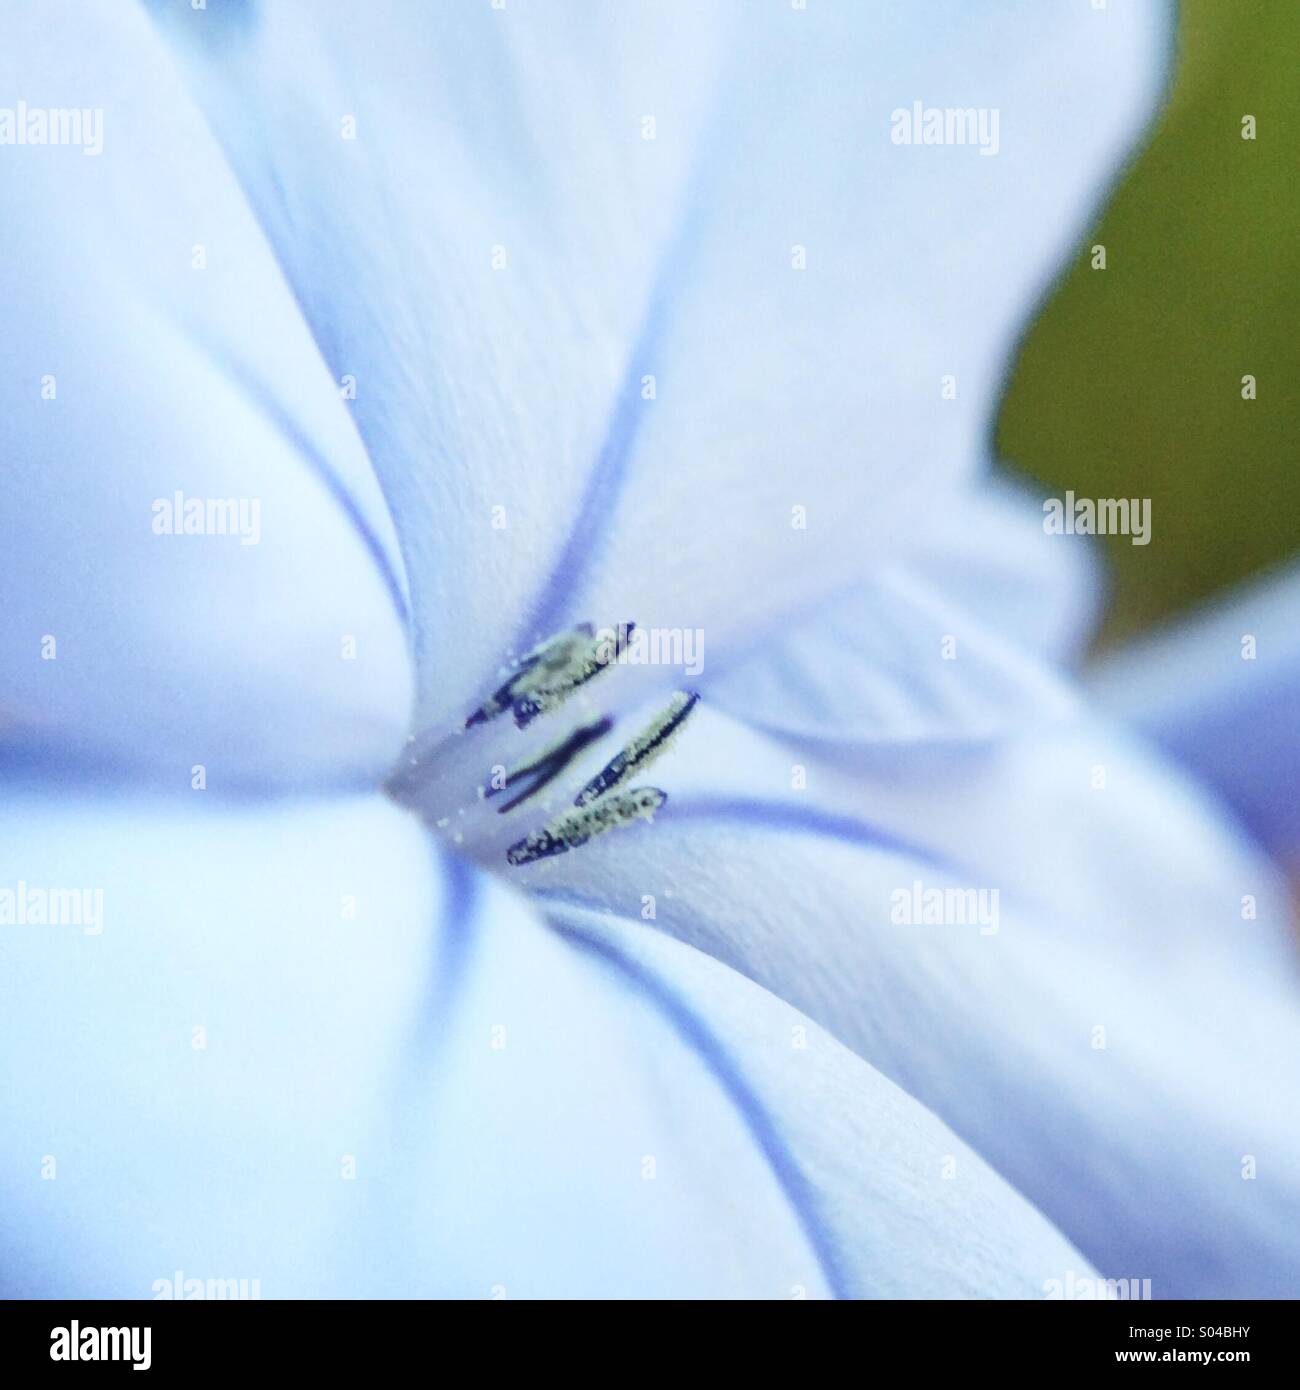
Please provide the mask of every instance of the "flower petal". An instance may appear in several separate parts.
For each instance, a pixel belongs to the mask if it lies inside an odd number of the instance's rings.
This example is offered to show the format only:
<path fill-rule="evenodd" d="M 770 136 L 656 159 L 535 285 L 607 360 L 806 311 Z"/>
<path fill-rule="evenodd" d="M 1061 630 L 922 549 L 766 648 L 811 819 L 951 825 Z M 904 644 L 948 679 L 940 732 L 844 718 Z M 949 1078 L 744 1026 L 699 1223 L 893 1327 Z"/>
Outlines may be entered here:
<path fill-rule="evenodd" d="M 1292 862 L 1300 861 L 1300 722 L 1295 715 L 1300 699 L 1300 569 L 1293 569 L 1234 593 L 1176 625 L 1109 655 L 1093 676 L 1093 690 L 1102 705 L 1152 738 L 1167 754 L 1208 782 L 1273 853 Z"/>
<path fill-rule="evenodd" d="M 114 13 L 57 3 L 10 26 L 0 61 L 0 87 L 26 93 L 30 109 L 76 101 L 89 138 L 98 111 L 101 148 L 51 145 L 6 148 L 0 174 L 6 245 L 1 291 L 6 317 L 0 385 L 11 462 L 0 502 L 6 545 L 5 613 L 0 635 L 0 738 L 30 744 L 74 773 L 89 761 L 122 765 L 183 787 L 201 762 L 213 786 L 375 782 L 394 759 L 406 729 L 411 691 L 402 567 L 386 509 L 351 421 L 243 196 L 148 21 L 131 6 Z"/>
<path fill-rule="evenodd" d="M 1136 746 L 1090 723 L 963 755 L 866 758 L 851 771 L 743 730 L 702 707 L 654 781 L 669 794 L 651 829 L 636 827 L 518 872 L 545 899 L 635 915 L 649 896 L 659 928 L 727 963 L 801 1010 L 940 1116 L 1110 1277 L 1151 1278 L 1156 1297 L 1282 1295 L 1300 1278 L 1300 1186 L 1292 1161 L 1300 1139 L 1292 1106 L 1300 1041 L 1285 892 L 1266 863 L 1214 821 L 1205 804 Z M 955 890 L 929 917 L 924 892 Z M 1093 791 L 1094 768 L 1106 768 L 1105 790 Z"/>
<path fill-rule="evenodd" d="M 342 5 L 262 6 L 237 22 L 160 10 L 336 373 L 357 375 L 356 419 L 395 514 L 412 580 L 424 723 L 438 726 L 465 707 L 504 658 L 576 619 L 707 630 L 715 650 L 882 560 L 941 484 L 978 464 L 1006 361 L 1021 322 L 1155 103 L 1166 62 L 1167 6 L 860 6 L 586 5 L 369 6 L 364 26 Z M 900 145 L 892 137 L 917 103 L 998 117 L 998 146 Z"/>
<path fill-rule="evenodd" d="M 258 1278 L 263 1296 L 789 1296 L 826 1294 L 819 1234 L 778 1166 L 779 1136 L 760 1130 L 694 1043 L 635 981 L 554 936 L 517 896 L 438 856 L 414 820 L 378 798 L 292 804 L 246 812 L 152 800 L 52 800 L 11 788 L 0 812 L 0 910 L 51 899 L 50 890 L 102 889 L 101 906 L 70 926 L 5 920 L 0 927 L 0 1041 L 8 1066 L 0 1138 L 0 1179 L 8 1253 L 2 1280 L 8 1294 L 147 1297 L 177 1269 L 194 1278 Z"/>
<path fill-rule="evenodd" d="M 1078 709 L 1074 692 L 1043 659 L 1072 654 L 1093 604 L 1094 578 L 1071 563 L 1074 558 L 1043 535 L 1039 514 L 1017 493 L 999 484 L 952 496 L 936 505 L 933 522 L 908 544 L 906 556 L 818 606 L 719 677 L 710 670 L 704 684 L 710 705 L 731 711 L 748 724 L 825 751 L 830 744 L 884 746 L 983 741 L 1009 730 L 1065 718 Z"/>
<path fill-rule="evenodd" d="M 1052 1282 L 1095 1277 L 1086 1261 L 1043 1218 L 925 1109 L 798 1012 L 710 957 L 633 921 L 552 902 L 551 914 L 572 933 L 671 999 L 675 1011 L 703 1020 L 715 1047 L 725 1049 L 746 1086 L 778 1121 L 785 1145 L 831 1244 L 830 1259 L 844 1293 L 859 1298 L 1043 1298 Z"/>

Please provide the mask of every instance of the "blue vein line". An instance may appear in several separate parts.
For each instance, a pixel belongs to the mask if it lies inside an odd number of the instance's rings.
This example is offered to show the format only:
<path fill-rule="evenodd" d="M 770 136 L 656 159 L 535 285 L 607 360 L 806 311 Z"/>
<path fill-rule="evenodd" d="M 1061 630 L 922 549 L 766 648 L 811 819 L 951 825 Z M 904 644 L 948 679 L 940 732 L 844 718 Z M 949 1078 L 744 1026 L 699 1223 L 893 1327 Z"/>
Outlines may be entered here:
<path fill-rule="evenodd" d="M 194 340 L 202 342 L 213 362 L 223 368 L 231 380 L 244 390 L 271 423 L 292 444 L 299 455 L 304 458 L 352 523 L 377 567 L 404 629 L 410 630 L 410 615 L 403 586 L 389 553 L 367 519 L 349 489 L 328 461 L 262 380 L 224 345 L 215 341 L 197 326 L 193 325 Z"/>
<path fill-rule="evenodd" d="M 606 962 L 628 978 L 660 1009 L 682 1038 L 709 1068 L 742 1116 L 791 1205 L 818 1260 L 830 1291 L 839 1300 L 853 1297 L 833 1242 L 815 1210 L 816 1195 L 761 1100 L 720 1039 L 667 981 L 639 961 L 632 961 L 616 946 L 586 933 L 580 927 L 552 920 L 553 929 L 565 939 Z"/>
<path fill-rule="evenodd" d="M 444 883 L 444 901 L 440 909 L 446 928 L 440 955 L 433 1013 L 442 1028 L 447 1028 L 468 970 L 471 949 L 475 939 L 481 897 L 478 872 L 461 856 L 446 852 L 439 854 Z"/>
<path fill-rule="evenodd" d="M 947 872 L 968 873 L 959 862 L 938 851 L 891 834 L 854 817 L 787 802 L 744 797 L 693 797 L 674 800 L 671 795 L 658 816 L 675 820 L 688 819 L 730 820 L 773 830 L 790 830 L 808 833 L 863 847 L 883 850 L 916 859 Z"/>
<path fill-rule="evenodd" d="M 645 405 L 639 396 L 640 376 L 650 370 L 673 306 L 672 282 L 682 273 L 704 217 L 705 197 L 711 178 L 723 107 L 718 95 L 726 86 L 725 74 L 720 74 L 715 86 L 713 107 L 702 124 L 703 134 L 684 182 L 680 213 L 656 264 L 645 314 L 624 370 L 624 375 L 597 458 L 589 476 L 578 513 L 565 544 L 515 644 L 517 651 L 526 649 L 562 626 L 570 599 L 576 593 L 603 542 L 608 541 L 613 511 L 625 482 L 633 446 L 639 430 Z"/>
<path fill-rule="evenodd" d="M 891 834 L 854 817 L 789 803 L 742 797 L 700 797 L 674 801 L 671 793 L 656 818 L 722 820 L 769 829 L 800 832 L 835 840 L 858 847 L 892 853 L 922 862 L 960 883 L 974 883 L 985 877 L 984 870 L 974 864 L 959 860 L 943 852 Z M 1084 922 L 1080 917 L 1059 917 L 1057 909 L 1044 903 L 1034 894 L 1021 896 L 1012 890 L 1006 900 L 1013 909 L 1020 907 L 1052 922 Z"/>
<path fill-rule="evenodd" d="M 231 380 L 245 389 L 264 414 L 299 451 L 353 524 L 375 563 L 409 640 L 412 624 L 404 585 L 392 558 L 342 479 L 250 366 L 239 359 L 229 345 L 217 339 L 188 314 L 174 312 L 175 320 L 188 328 L 192 342 L 202 344 L 216 365 L 224 368 Z M 226 129 L 215 122 L 208 104 L 195 95 L 194 108 L 222 154 L 226 169 L 271 257 L 300 320 L 327 372 L 334 369 L 322 345 L 316 323 L 306 309 L 297 282 L 282 256 L 282 250 L 258 210 Z M 255 0 L 236 0 L 227 8 L 226 17 L 247 35 L 256 27 L 259 17 Z M 166 14 L 154 2 L 149 21 L 156 26 L 165 47 L 171 48 L 165 32 Z M 388 504 L 365 442 L 357 433 L 384 506 Z M 284 193 L 278 178 L 272 173 L 277 192 Z"/>
<path fill-rule="evenodd" d="M 665 255 L 648 314 L 628 360 L 607 431 L 566 542 L 515 645 L 520 650 L 561 627 L 570 597 L 578 588 L 602 541 L 607 538 L 607 525 L 624 484 L 644 405 L 638 394 L 639 380 L 659 343 L 666 318 L 665 289 L 666 267 L 675 261 L 680 245 L 686 241 L 685 225 L 694 221 L 688 216 L 673 238 L 672 254 Z"/>

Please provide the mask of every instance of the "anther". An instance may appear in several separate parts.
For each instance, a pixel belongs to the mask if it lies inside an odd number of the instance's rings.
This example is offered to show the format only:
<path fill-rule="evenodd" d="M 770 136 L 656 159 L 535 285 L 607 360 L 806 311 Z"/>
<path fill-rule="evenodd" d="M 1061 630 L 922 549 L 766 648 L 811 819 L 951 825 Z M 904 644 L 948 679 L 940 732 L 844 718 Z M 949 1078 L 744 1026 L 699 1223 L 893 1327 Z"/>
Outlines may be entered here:
<path fill-rule="evenodd" d="M 567 852 L 610 830 L 625 827 L 640 819 L 649 821 L 667 799 L 666 793 L 655 787 L 640 787 L 627 792 L 610 794 L 592 805 L 569 812 L 555 819 L 546 826 L 512 845 L 506 855 L 508 863 L 516 867 Z"/>
<path fill-rule="evenodd" d="M 623 783 L 667 751 L 699 700 L 698 693 L 679 691 L 660 713 L 582 788 L 573 802 L 578 807 L 589 805 Z"/>
<path fill-rule="evenodd" d="M 591 624 L 584 624 L 550 638 L 523 657 L 518 668 L 465 722 L 466 728 L 488 721 L 511 709 L 517 727 L 524 728 L 539 715 L 554 710 L 579 688 L 600 674 L 616 661 L 625 649 L 634 624 L 620 624 L 611 636 L 605 633 L 595 634 Z"/>

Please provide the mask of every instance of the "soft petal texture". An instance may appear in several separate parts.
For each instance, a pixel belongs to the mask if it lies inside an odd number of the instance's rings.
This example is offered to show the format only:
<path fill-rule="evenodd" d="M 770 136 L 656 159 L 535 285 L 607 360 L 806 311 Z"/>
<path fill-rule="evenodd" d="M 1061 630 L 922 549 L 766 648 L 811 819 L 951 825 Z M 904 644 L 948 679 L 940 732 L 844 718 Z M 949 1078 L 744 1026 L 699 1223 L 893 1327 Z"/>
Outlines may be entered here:
<path fill-rule="evenodd" d="M 936 499 L 932 522 L 907 541 L 906 555 L 798 617 L 787 631 L 718 673 L 709 666 L 703 686 L 711 703 L 775 734 L 828 751 L 834 745 L 958 745 L 1064 717 L 1078 710 L 1077 696 L 1043 657 L 1069 657 L 1096 602 L 1094 573 L 1042 534 L 1041 514 L 1017 492 L 999 483 Z"/>
<path fill-rule="evenodd" d="M 256 220 L 149 22 L 134 6 L 97 7 L 57 2 L 6 20 L 0 86 L 35 106 L 69 103 L 102 111 L 102 154 L 71 146 L 6 146 L 0 166 L 0 295 L 6 311 L 0 377 L 8 456 L 0 512 L 5 545 L 0 653 L 0 737 L 56 752 L 66 771 L 89 762 L 114 764 L 180 789 L 202 763 L 210 786 L 375 782 L 396 755 L 409 718 L 411 687 L 402 563 L 382 498 L 352 423 Z M 154 502 L 171 504 L 177 491 L 187 499 L 244 500 L 245 535 L 156 535 Z"/>
<path fill-rule="evenodd" d="M 157 801 L 55 800 L 9 788 L 0 813 L 0 887 L 103 888 L 102 932 L 64 925 L 0 925 L 0 1049 L 6 1060 L 0 1163 L 6 1234 L 5 1291 L 33 1295 L 150 1297 L 153 1281 L 173 1276 L 260 1279 L 262 1296 L 761 1296 L 824 1295 L 822 1237 L 778 1167 L 779 1125 L 747 1114 L 711 1064 L 633 980 L 554 936 L 517 896 L 437 857 L 413 819 L 373 796 L 241 811 Z"/>
<path fill-rule="evenodd" d="M 1044 661 L 1069 668 L 1077 664 L 1100 616 L 1104 595 L 1104 575 L 1097 551 L 1090 546 L 1066 544 L 1045 532 L 1042 500 L 1024 482 L 997 472 L 984 476 L 958 496 L 935 498 L 929 524 L 917 529 L 907 553 L 899 562 L 944 585 L 955 602 Z"/>
<path fill-rule="evenodd" d="M 1103 707 L 1142 730 L 1169 754 L 1210 784 L 1278 857 L 1300 864 L 1300 569 L 1293 568 L 1227 596 L 1161 632 L 1108 655 L 1091 676 L 1092 692 Z"/>
<path fill-rule="evenodd" d="M 232 14 L 154 7 L 195 83 L 335 373 L 357 376 L 356 420 L 396 518 L 412 582 L 423 723 L 438 726 L 465 705 L 503 658 L 571 619 L 707 629 L 714 651 L 880 560 L 941 485 L 978 464 L 1005 361 L 1018 327 L 1153 108 L 1164 71 L 1169 11 L 1164 3 L 1054 6 L 1033 3 L 864 6 L 828 0 L 813 5 L 512 3 L 504 10 L 467 0 L 441 5 L 245 4 Z M 915 103 L 998 108 L 999 151 L 893 144 L 892 114 Z"/>
<path fill-rule="evenodd" d="M 855 1297 L 1044 1298 L 1051 1280 L 1093 1277 L 1086 1260 L 930 1113 L 795 1010 L 708 956 L 651 929 L 649 924 L 550 903 L 555 919 L 700 1019 L 758 1102 L 779 1119 L 782 1138 L 829 1242 L 842 1293 Z"/>
<path fill-rule="evenodd" d="M 878 761 L 810 758 L 702 708 L 652 781 L 669 792 L 653 826 L 622 831 L 518 873 L 548 898 L 633 914 L 646 894 L 657 901 L 657 926 L 738 969 L 803 1011 L 945 1120 L 1111 1277 L 1152 1278 L 1156 1296 L 1293 1294 L 1300 1272 L 1293 1236 L 1300 1213 L 1295 1095 L 1300 1038 L 1286 896 L 1268 864 L 1214 821 L 1211 809 L 1134 744 L 1098 723 L 1081 723 L 940 759 L 885 748 Z M 964 925 L 907 923 L 895 911 L 914 886 L 999 890 L 998 920 Z M 790 789 L 794 766 L 802 767 L 807 790 Z M 1107 769 L 1105 790 L 1091 789 L 1096 766 Z M 1248 1156 L 1259 1176 L 1242 1178 Z"/>

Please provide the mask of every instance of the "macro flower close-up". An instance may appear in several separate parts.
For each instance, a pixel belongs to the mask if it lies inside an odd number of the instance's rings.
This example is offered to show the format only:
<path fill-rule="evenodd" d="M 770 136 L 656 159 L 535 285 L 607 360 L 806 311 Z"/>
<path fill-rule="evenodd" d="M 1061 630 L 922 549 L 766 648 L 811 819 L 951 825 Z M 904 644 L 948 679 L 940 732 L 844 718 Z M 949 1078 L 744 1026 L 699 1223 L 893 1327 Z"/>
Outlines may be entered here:
<path fill-rule="evenodd" d="M 7 1298 L 907 1299 L 1292 1298 L 1300 1291 L 1300 998 L 1293 919 L 1300 575 L 1283 567 L 1109 639 L 1104 536 L 1136 567 L 1166 554 L 1161 496 L 1044 501 L 1046 484 L 1004 465 L 999 412 L 1041 376 L 1067 396 L 1079 363 L 1040 368 L 1031 329 L 1074 266 L 1112 297 L 1139 293 L 1132 247 L 1096 227 L 1170 106 L 1182 50 L 1177 7 L 1164 1 L 374 0 L 4 1 L 0 16 L 4 487 L 0 495 L 0 1208 Z M 1243 411 L 1256 403 L 1244 360 L 1223 389 Z M 1141 386 L 1112 413 L 1142 417 Z M 1072 458 L 1065 427 L 1043 447 Z"/>

